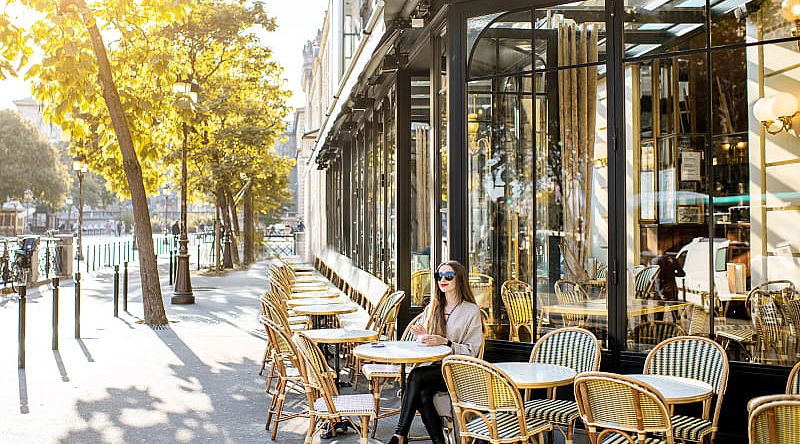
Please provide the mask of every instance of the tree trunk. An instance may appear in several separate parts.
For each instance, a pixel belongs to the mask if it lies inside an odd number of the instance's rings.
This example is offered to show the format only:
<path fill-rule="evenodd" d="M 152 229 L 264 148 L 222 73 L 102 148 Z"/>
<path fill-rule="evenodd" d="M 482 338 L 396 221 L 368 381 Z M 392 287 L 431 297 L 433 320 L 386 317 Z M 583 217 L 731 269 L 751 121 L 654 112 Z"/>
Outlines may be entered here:
<path fill-rule="evenodd" d="M 104 100 L 110 115 L 119 146 L 133 206 L 136 239 L 138 243 L 141 281 L 143 297 L 145 323 L 152 327 L 164 325 L 168 323 L 163 303 L 153 242 L 150 216 L 147 201 L 147 197 L 143 182 L 141 166 L 138 160 L 128 124 L 113 77 L 105 46 L 94 18 L 83 0 L 64 0 L 62 6 L 71 4 L 77 7 L 87 28 L 98 64 L 98 76 Z"/>
<path fill-rule="evenodd" d="M 216 192 L 218 205 L 222 219 L 223 224 L 224 228 L 223 233 L 223 242 L 227 242 L 229 236 L 232 238 L 231 222 L 227 204 L 224 191 L 222 185 L 219 185 Z M 223 268 L 232 264 L 225 264 L 225 257 L 223 260 Z M 230 246 L 233 246 L 232 242 Z M 231 254 L 230 250 L 228 253 Z"/>
<path fill-rule="evenodd" d="M 254 212 L 252 192 L 252 187 L 248 186 L 244 196 L 244 206 L 243 210 L 244 214 L 244 264 L 247 265 L 251 264 L 255 261 L 254 246 L 254 236 L 255 232 L 254 221 Z"/>
<path fill-rule="evenodd" d="M 224 189 L 227 204 L 227 208 L 230 213 L 230 217 L 232 222 L 230 234 L 231 238 L 231 253 L 234 264 L 240 263 L 240 259 L 238 251 L 238 239 L 239 227 L 237 214 L 232 195 L 228 189 Z"/>
<path fill-rule="evenodd" d="M 216 200 L 215 211 L 215 226 L 214 224 L 215 235 L 214 249 L 215 255 L 215 271 L 221 271 L 222 257 L 222 233 L 220 221 L 220 211 L 219 200 L 217 196 Z"/>

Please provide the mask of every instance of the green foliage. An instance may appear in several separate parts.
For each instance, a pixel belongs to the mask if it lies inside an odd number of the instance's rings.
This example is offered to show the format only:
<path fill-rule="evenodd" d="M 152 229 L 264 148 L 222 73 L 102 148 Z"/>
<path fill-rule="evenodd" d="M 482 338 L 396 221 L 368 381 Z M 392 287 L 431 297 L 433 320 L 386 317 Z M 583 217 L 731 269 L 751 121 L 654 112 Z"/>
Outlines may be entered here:
<path fill-rule="evenodd" d="M 70 184 L 70 178 L 67 168 L 61 161 L 57 149 L 46 140 L 37 130 L 14 111 L 0 109 L 0 171 L 0 199 L 4 200 L 8 199 L 23 200 L 25 190 L 32 190 L 34 198 L 52 210 L 62 207 Z"/>

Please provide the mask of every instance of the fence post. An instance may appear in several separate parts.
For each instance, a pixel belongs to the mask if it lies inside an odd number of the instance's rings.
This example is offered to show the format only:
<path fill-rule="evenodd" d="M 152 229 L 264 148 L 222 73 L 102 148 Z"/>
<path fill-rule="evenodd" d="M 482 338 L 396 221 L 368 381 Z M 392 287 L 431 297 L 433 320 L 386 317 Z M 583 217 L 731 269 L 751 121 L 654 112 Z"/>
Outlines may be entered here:
<path fill-rule="evenodd" d="M 172 249 L 170 249 L 169 254 L 169 285 L 173 285 L 173 253 Z"/>
<path fill-rule="evenodd" d="M 123 297 L 123 311 L 128 312 L 128 261 L 124 261 L 123 278 L 123 291 L 122 289 Z"/>
<path fill-rule="evenodd" d="M 113 310 L 114 314 L 114 317 L 118 317 L 119 303 L 119 266 L 114 264 L 114 269 L 113 292 L 113 302 L 114 306 Z"/>
<path fill-rule="evenodd" d="M 50 241 L 48 240 L 46 241 L 45 242 L 45 268 L 44 279 L 48 278 L 50 274 Z"/>
<path fill-rule="evenodd" d="M 200 243 L 198 240 L 197 247 L 197 256 L 196 254 L 197 262 L 197 268 L 198 272 L 201 268 L 200 255 L 200 250 L 201 248 Z"/>
<path fill-rule="evenodd" d="M 59 277 L 53 277 L 52 282 L 53 287 L 52 290 L 53 307 L 52 316 L 52 350 L 58 350 L 59 346 L 59 336 L 58 338 L 59 330 L 59 287 L 60 281 Z"/>
<path fill-rule="evenodd" d="M 74 336 L 76 339 L 80 338 L 80 313 L 81 291 L 81 287 L 80 282 L 81 276 L 79 271 L 75 275 L 75 280 L 74 295 L 75 299 L 74 308 L 75 306 L 74 321 L 75 328 L 74 331 Z"/>
<path fill-rule="evenodd" d="M 18 289 L 19 294 L 18 311 L 18 357 L 18 368 L 25 368 L 25 355 L 26 351 L 25 347 L 26 335 L 26 295 L 27 289 L 26 285 L 20 285 Z"/>

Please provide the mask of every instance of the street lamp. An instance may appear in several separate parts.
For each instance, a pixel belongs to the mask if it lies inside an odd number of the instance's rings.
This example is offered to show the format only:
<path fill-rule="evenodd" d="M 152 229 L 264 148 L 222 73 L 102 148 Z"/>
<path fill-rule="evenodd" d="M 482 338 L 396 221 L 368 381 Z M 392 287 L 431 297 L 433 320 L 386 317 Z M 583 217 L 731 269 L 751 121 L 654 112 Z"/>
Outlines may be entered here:
<path fill-rule="evenodd" d="M 73 200 L 71 196 L 67 196 L 65 200 L 65 204 L 67 205 L 67 216 L 66 220 L 65 229 L 70 235 L 72 234 L 71 225 L 71 210 L 73 202 Z"/>
<path fill-rule="evenodd" d="M 82 251 L 82 239 L 83 217 L 83 200 L 82 185 L 84 176 L 88 171 L 88 166 L 85 162 L 85 157 L 83 154 L 79 154 L 73 157 L 72 169 L 77 175 L 79 185 L 78 202 L 78 222 L 77 251 L 75 257 L 77 261 L 77 269 L 79 274 L 80 265 L 80 261 L 83 260 Z"/>
<path fill-rule="evenodd" d="M 187 214 L 187 152 L 188 126 L 184 120 L 182 124 L 183 140 L 181 158 L 181 181 L 180 232 L 178 262 L 174 292 L 171 300 L 171 304 L 193 304 L 195 300 L 192 290 L 190 275 L 190 269 L 188 247 Z M 176 95 L 176 105 L 181 111 L 192 107 L 197 103 L 199 86 L 190 80 L 183 80 L 179 77 L 173 85 L 173 91 Z"/>

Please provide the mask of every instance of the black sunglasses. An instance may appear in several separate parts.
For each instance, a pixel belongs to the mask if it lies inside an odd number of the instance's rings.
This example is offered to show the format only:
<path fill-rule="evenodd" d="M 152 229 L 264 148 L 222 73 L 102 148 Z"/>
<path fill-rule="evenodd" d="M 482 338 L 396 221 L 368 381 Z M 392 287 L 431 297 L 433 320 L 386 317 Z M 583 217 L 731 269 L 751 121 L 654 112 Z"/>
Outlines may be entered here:
<path fill-rule="evenodd" d="M 455 277 L 456 273 L 452 271 L 448 271 L 446 272 L 435 272 L 434 275 L 435 279 L 439 282 L 443 278 L 447 281 L 452 281 Z"/>

